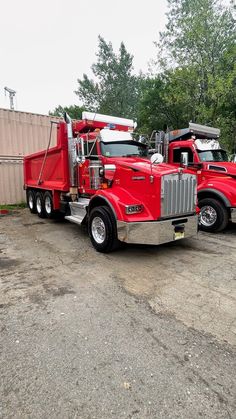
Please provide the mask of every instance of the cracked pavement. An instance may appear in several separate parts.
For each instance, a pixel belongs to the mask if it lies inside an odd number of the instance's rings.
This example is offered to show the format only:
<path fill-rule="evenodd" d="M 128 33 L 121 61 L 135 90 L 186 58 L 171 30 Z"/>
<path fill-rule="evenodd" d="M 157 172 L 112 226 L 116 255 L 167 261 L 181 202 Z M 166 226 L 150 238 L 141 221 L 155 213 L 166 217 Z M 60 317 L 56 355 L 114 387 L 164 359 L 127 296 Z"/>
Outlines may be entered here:
<path fill-rule="evenodd" d="M 24 209 L 0 218 L 0 405 L 0 418 L 137 418 L 234 418 L 236 410 L 236 282 L 235 265 L 236 243 L 236 226 L 231 226 L 226 232 L 216 235 L 200 233 L 198 238 L 176 242 L 161 246 L 127 246 L 114 253 L 107 255 L 97 253 L 92 247 L 85 230 L 70 223 L 41 219 Z"/>

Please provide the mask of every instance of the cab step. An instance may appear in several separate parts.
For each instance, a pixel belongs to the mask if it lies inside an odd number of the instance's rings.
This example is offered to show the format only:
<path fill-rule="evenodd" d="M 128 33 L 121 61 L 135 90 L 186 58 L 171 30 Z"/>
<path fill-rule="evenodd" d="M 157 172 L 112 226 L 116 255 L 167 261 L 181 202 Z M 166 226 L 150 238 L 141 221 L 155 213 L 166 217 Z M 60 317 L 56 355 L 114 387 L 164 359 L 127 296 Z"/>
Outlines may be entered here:
<path fill-rule="evenodd" d="M 81 198 L 77 201 L 71 202 L 69 203 L 71 215 L 65 217 L 65 219 L 71 222 L 81 225 L 81 224 L 83 221 L 87 214 L 87 209 L 90 200 L 86 198 Z"/>
<path fill-rule="evenodd" d="M 73 223 L 75 223 L 79 225 L 81 225 L 84 218 L 84 217 L 75 216 L 69 215 L 71 216 L 65 216 L 65 219 Z"/>

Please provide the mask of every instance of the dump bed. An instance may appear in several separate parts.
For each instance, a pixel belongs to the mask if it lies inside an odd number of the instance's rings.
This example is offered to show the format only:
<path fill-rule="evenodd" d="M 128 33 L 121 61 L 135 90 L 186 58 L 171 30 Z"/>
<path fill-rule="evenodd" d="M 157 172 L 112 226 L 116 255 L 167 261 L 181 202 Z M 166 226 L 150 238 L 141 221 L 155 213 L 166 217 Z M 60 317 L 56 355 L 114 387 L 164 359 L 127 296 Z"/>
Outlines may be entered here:
<path fill-rule="evenodd" d="M 57 146 L 29 155 L 24 158 L 24 182 L 25 188 L 31 187 L 49 190 L 68 191 L 69 189 L 69 178 L 68 155 L 68 151 L 67 128 L 65 122 L 59 122 L 57 128 Z"/>

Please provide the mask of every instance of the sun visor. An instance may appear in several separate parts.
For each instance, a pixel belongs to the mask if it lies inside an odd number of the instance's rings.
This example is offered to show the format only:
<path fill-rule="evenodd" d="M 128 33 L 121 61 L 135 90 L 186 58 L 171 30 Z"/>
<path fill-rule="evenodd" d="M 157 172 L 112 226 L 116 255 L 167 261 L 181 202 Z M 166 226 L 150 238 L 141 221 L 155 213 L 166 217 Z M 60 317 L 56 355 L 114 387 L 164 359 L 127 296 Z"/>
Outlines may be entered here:
<path fill-rule="evenodd" d="M 218 141 L 213 139 L 214 140 L 206 139 L 196 139 L 195 141 L 195 145 L 196 149 L 201 150 L 199 151 L 210 150 L 216 150 L 221 148 L 219 143 Z"/>
<path fill-rule="evenodd" d="M 102 129 L 100 132 L 101 139 L 103 142 L 122 141 L 133 141 L 133 137 L 132 137 L 131 133 L 124 131 L 118 131 L 106 129 Z"/>

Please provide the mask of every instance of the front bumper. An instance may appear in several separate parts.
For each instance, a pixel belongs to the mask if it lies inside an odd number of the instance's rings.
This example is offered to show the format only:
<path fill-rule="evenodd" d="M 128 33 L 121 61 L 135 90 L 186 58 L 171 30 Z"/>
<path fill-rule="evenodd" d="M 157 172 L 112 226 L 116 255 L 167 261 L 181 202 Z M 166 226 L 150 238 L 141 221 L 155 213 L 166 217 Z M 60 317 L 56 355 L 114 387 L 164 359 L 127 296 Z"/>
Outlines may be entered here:
<path fill-rule="evenodd" d="M 231 221 L 236 223 L 236 208 L 231 208 Z"/>
<path fill-rule="evenodd" d="M 118 239 L 123 242 L 129 243 L 150 244 L 157 245 L 174 241 L 179 239 L 192 237 L 197 235 L 198 225 L 198 215 L 187 216 L 187 217 L 171 219 L 159 221 L 135 222 L 129 222 L 117 221 L 117 225 Z"/>

